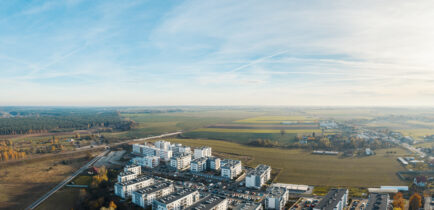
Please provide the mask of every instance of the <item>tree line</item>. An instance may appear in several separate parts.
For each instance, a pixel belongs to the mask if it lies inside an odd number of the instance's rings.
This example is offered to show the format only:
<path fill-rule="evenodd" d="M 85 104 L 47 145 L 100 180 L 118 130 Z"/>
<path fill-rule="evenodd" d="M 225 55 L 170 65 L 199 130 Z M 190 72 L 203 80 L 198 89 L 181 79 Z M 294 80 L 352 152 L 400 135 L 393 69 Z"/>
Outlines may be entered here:
<path fill-rule="evenodd" d="M 129 130 L 134 124 L 134 122 L 130 120 L 123 120 L 117 112 L 103 112 L 101 113 L 69 113 L 61 115 L 49 116 L 34 116 L 22 117 L 0 118 L 0 135 L 7 135 L 26 134 L 41 133 L 63 131 L 80 130 L 101 127 L 119 130 Z"/>

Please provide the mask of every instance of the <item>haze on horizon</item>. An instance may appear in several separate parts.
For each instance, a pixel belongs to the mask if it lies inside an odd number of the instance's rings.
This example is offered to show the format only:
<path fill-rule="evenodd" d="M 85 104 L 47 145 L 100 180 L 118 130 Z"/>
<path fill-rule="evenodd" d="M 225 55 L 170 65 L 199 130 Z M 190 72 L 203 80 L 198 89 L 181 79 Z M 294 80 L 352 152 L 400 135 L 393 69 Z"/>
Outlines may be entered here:
<path fill-rule="evenodd" d="M 84 1 L 78 0 L 54 1 L 0 1 L 0 105 L 126 106 L 157 105 L 282 105 L 299 106 L 303 105 L 382 106 L 434 106 L 434 100 L 434 12 L 434 1 L 373 1 L 229 1 Z"/>

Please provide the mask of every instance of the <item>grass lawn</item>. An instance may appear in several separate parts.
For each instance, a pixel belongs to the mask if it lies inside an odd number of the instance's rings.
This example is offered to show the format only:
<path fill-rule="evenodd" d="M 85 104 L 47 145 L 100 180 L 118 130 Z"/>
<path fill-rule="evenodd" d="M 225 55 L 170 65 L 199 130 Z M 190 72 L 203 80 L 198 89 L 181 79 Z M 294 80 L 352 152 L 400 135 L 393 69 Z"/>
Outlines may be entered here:
<path fill-rule="evenodd" d="M 327 156 L 313 155 L 302 150 L 294 149 L 291 150 L 287 149 L 252 147 L 226 141 L 210 140 L 188 139 L 170 139 L 169 141 L 177 142 L 195 147 L 205 145 L 213 147 L 213 153 L 221 156 L 243 160 L 243 164 L 253 167 L 261 163 L 269 165 L 273 168 L 282 169 L 276 181 L 281 182 L 299 184 L 304 184 L 324 186 L 343 186 L 366 187 L 377 187 L 381 185 L 406 185 L 395 174 L 396 172 L 405 169 L 396 161 L 396 157 L 405 155 L 407 152 L 399 148 L 395 148 L 384 150 L 377 150 L 377 155 L 368 157 L 358 158 L 341 158 L 334 156 Z M 386 154 L 386 151 L 396 151 L 396 154 Z"/>

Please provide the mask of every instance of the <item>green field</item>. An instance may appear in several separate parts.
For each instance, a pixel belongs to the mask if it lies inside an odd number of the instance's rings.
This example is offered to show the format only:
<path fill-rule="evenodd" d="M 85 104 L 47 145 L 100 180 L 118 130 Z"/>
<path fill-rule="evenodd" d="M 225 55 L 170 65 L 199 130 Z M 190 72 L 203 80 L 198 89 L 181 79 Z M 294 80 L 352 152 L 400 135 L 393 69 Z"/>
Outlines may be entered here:
<path fill-rule="evenodd" d="M 282 169 L 276 180 L 279 182 L 327 186 L 346 186 L 369 187 L 377 187 L 381 185 L 406 185 L 396 176 L 396 172 L 404 169 L 396 160 L 397 157 L 407 154 L 407 152 L 399 148 L 383 150 L 377 150 L 377 155 L 368 157 L 358 158 L 340 158 L 336 156 L 327 156 L 313 155 L 306 151 L 295 149 L 284 149 L 272 148 L 252 147 L 225 141 L 190 139 L 170 139 L 169 141 L 180 143 L 194 147 L 207 145 L 213 147 L 213 153 L 219 156 L 243 160 L 243 163 L 249 166 L 255 166 L 261 163 L 270 165 L 274 168 Z M 396 154 L 386 154 L 386 151 L 396 151 Z"/>
<path fill-rule="evenodd" d="M 244 119 L 235 121 L 235 122 L 240 123 L 250 123 L 269 124 L 279 124 L 283 122 L 314 122 L 318 120 L 319 119 L 307 116 L 260 116 L 262 117 L 257 117 Z"/>
<path fill-rule="evenodd" d="M 281 131 L 282 130 L 274 129 L 267 129 L 269 130 L 263 129 L 239 129 L 219 128 L 199 128 L 201 129 L 197 129 L 194 131 L 201 132 L 214 132 L 233 133 L 280 133 Z M 312 132 L 318 133 L 322 133 L 320 129 L 284 129 L 285 133 L 289 133 L 300 134 L 304 133 L 308 134 L 312 134 Z"/>

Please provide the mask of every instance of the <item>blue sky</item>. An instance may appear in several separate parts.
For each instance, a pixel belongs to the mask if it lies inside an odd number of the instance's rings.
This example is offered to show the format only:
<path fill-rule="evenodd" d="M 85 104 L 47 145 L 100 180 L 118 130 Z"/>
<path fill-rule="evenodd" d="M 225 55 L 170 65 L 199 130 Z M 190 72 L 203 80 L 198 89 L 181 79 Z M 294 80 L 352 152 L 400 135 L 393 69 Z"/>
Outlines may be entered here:
<path fill-rule="evenodd" d="M 379 106 L 434 105 L 434 24 L 433 1 L 301 1 L 82 1 L 78 0 L 48 1 L 0 1 L 0 105 L 202 105 L 342 105 Z"/>

